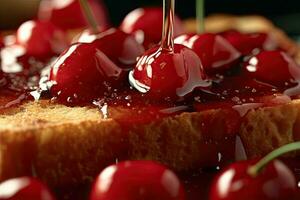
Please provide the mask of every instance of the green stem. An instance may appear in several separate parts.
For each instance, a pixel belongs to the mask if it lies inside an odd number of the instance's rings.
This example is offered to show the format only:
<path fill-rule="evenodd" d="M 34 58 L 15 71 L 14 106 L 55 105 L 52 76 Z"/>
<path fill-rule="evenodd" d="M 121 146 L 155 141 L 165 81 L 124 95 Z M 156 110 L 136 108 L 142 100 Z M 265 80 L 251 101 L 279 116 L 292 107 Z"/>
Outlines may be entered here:
<path fill-rule="evenodd" d="M 197 33 L 200 34 L 204 32 L 205 30 L 204 18 L 205 16 L 205 0 L 196 0 L 196 13 L 197 29 Z"/>
<path fill-rule="evenodd" d="M 98 31 L 98 25 L 96 21 L 92 10 L 88 2 L 86 1 L 88 0 L 79 0 L 82 10 L 86 18 L 92 29 L 94 33 L 97 33 Z"/>
<path fill-rule="evenodd" d="M 265 166 L 273 160 L 282 155 L 288 153 L 292 151 L 300 150 L 300 142 L 295 142 L 283 146 L 273 151 L 267 155 L 254 165 L 249 168 L 248 171 L 249 174 L 254 177 L 258 175 L 265 167 Z"/>

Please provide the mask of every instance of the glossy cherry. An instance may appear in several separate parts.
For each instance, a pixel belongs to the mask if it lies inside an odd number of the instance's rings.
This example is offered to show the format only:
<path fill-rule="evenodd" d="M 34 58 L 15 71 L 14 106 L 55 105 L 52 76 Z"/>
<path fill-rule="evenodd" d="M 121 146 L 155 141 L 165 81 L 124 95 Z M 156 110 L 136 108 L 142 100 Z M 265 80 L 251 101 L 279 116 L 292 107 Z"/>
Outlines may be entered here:
<path fill-rule="evenodd" d="M 50 22 L 35 21 L 31 20 L 23 23 L 19 28 L 16 35 L 17 44 L 24 47 L 27 55 L 40 58 L 49 57 L 59 54 L 66 49 L 68 45 L 65 34 L 62 30 L 57 27 Z"/>
<path fill-rule="evenodd" d="M 129 69 L 133 68 L 137 61 L 137 58 L 144 53 L 144 49 L 142 45 L 137 42 L 133 36 L 117 29 L 112 28 L 108 30 L 97 34 L 94 34 L 87 30 L 82 33 L 77 40 L 77 42 L 84 43 L 88 43 L 93 42 L 99 50 L 100 50 L 108 57 L 117 65 L 125 69 Z"/>
<path fill-rule="evenodd" d="M 88 23 L 82 11 L 78 0 L 41 0 L 40 6 L 38 15 L 40 20 L 47 21 L 51 21 L 52 23 L 65 30 L 68 29 L 73 29 L 87 27 Z M 93 11 L 93 14 L 98 24 L 101 29 L 106 29 L 109 25 L 109 21 L 107 15 L 106 9 L 102 1 L 88 0 L 89 3 Z"/>
<path fill-rule="evenodd" d="M 129 76 L 130 83 L 138 90 L 143 93 L 147 93 L 150 98 L 159 100 L 170 99 L 177 100 L 189 94 L 196 88 L 206 88 L 210 86 L 210 83 L 207 79 L 206 74 L 205 74 L 199 58 L 192 50 L 182 45 L 174 44 L 174 51 L 172 51 L 159 47 L 152 48 L 145 53 L 139 60 L 136 66 Z"/>
<path fill-rule="evenodd" d="M 245 72 L 248 76 L 252 77 L 260 81 L 274 85 L 280 87 L 294 83 L 298 83 L 300 80 L 300 68 L 292 58 L 284 52 L 276 50 L 274 51 L 264 51 L 252 57 L 244 64 L 244 68 Z"/>
<path fill-rule="evenodd" d="M 229 68 L 236 64 L 241 55 L 239 51 L 234 48 L 228 41 L 221 36 L 216 34 L 208 33 L 202 34 L 185 34 L 180 36 L 175 39 L 175 43 L 182 44 L 190 48 L 195 51 L 200 58 L 205 71 L 210 74 L 224 71 Z"/>
<path fill-rule="evenodd" d="M 92 98 L 100 97 L 108 93 L 113 91 L 113 89 L 120 87 L 125 80 L 124 71 L 116 65 L 101 51 L 92 43 L 78 43 L 73 45 L 60 56 L 53 65 L 50 74 L 50 84 L 53 85 L 50 90 L 52 96 L 57 97 L 59 101 L 66 103 L 87 103 L 94 99 Z"/>
<path fill-rule="evenodd" d="M 278 160 L 273 161 L 266 166 L 267 167 L 256 176 L 253 176 L 248 173 L 249 168 L 257 162 L 255 159 L 251 161 L 246 161 L 235 163 L 231 165 L 225 169 L 219 174 L 215 180 L 212 185 L 211 190 L 210 200 L 241 200 L 239 199 L 248 200 L 287 200 L 285 199 L 293 200 L 297 200 L 297 185 L 296 180 L 293 174 L 290 170 L 285 164 Z"/>
<path fill-rule="evenodd" d="M 136 37 L 137 41 L 144 45 L 145 49 L 152 47 L 160 42 L 161 38 L 163 19 L 163 9 L 154 7 L 152 8 L 139 8 L 131 12 L 126 16 L 121 25 L 120 29 L 127 33 L 133 34 Z M 184 33 L 184 29 L 183 25 L 181 21 L 178 17 L 175 17 L 174 26 L 174 35 L 175 37 L 183 33 Z"/>
<path fill-rule="evenodd" d="M 269 34 L 263 33 L 241 33 L 237 31 L 231 30 L 233 31 L 227 31 L 220 34 L 225 38 L 238 50 L 244 55 L 247 55 L 252 54 L 254 49 L 269 50 L 275 50 L 278 46 L 277 44 L 272 38 Z"/>
<path fill-rule="evenodd" d="M 5 181 L 0 184 L 0 200 L 55 200 L 54 196 L 52 194 L 46 186 L 35 178 L 25 177 L 19 177 L 21 178 L 16 178 Z"/>
<path fill-rule="evenodd" d="M 172 171 L 161 165 L 151 161 L 126 161 L 110 166 L 103 170 L 97 178 L 92 189 L 90 200 L 110 200 L 114 199 L 131 200 L 184 200 L 185 196 L 184 191 L 179 179 L 177 177 Z"/>

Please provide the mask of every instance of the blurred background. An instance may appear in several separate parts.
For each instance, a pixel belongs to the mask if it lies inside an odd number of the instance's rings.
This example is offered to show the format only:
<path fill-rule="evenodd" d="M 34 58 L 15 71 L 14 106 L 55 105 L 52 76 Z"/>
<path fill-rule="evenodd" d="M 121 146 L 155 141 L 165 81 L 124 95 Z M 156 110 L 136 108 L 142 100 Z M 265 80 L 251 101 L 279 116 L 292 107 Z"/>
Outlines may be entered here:
<path fill-rule="evenodd" d="M 291 36 L 296 36 L 300 35 L 300 0 L 206 0 L 206 15 L 217 13 L 226 13 L 242 15 L 249 14 L 258 14 L 263 15 L 272 20 L 275 24 L 283 29 Z M 36 17 L 38 8 L 39 0 L 0 0 L 0 29 L 14 29 L 24 21 Z M 149 6 L 161 6 L 163 0 L 101 0 L 107 7 L 111 22 L 113 25 L 117 26 L 128 12 L 138 7 Z M 191 18 L 195 16 L 195 0 L 177 0 L 177 14 L 183 18 Z"/>

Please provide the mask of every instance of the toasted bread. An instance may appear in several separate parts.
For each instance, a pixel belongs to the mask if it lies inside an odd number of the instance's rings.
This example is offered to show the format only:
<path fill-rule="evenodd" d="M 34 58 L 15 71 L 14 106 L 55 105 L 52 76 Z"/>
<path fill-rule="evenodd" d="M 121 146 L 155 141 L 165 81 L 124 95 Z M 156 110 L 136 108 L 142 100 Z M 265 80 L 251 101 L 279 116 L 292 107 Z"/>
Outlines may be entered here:
<path fill-rule="evenodd" d="M 109 106 L 109 115 L 106 119 L 97 108 L 85 107 L 69 107 L 44 100 L 34 102 L 28 102 L 15 109 L 11 109 L 0 115 L 0 181 L 17 176 L 28 175 L 34 175 L 40 178 L 53 187 L 60 187 L 73 186 L 92 181 L 96 174 L 104 167 L 119 160 L 130 159 L 147 159 L 156 160 L 168 166 L 177 171 L 183 171 L 196 169 L 212 159 L 206 154 L 214 148 L 218 151 L 227 151 L 223 148 L 233 148 L 236 131 L 238 132 L 243 142 L 248 157 L 255 157 L 263 155 L 280 146 L 300 138 L 296 133 L 300 128 L 300 100 L 292 100 L 287 103 L 249 110 L 242 118 L 231 117 L 237 114 L 225 109 L 214 109 L 198 112 L 186 112 L 172 116 L 167 116 L 151 122 L 132 125 L 130 129 L 124 128 L 115 118 L 120 115 L 130 117 L 132 110 L 121 107 Z M 277 38 L 284 38 L 281 46 L 292 44 L 289 49 L 299 48 L 284 35 Z M 240 25 L 235 25 L 234 29 L 239 29 Z M 208 24 L 215 23 L 208 20 Z M 215 142 L 210 144 L 211 139 Z M 208 148 L 207 153 L 204 147 Z"/>

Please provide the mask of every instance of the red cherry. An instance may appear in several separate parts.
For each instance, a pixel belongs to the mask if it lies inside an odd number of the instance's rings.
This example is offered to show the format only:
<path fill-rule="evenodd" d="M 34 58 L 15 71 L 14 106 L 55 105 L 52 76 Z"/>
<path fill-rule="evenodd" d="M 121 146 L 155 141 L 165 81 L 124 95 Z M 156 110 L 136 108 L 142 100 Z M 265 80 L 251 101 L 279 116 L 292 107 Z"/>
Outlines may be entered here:
<path fill-rule="evenodd" d="M 126 161 L 110 166 L 103 170 L 97 178 L 90 196 L 90 200 L 110 200 L 114 199 L 131 200 L 184 200 L 185 198 L 184 190 L 177 176 L 170 170 L 159 164 L 149 161 Z"/>
<path fill-rule="evenodd" d="M 88 27 L 89 25 L 81 9 L 80 5 L 79 0 L 41 0 L 38 16 L 40 20 L 47 21 L 51 21 L 52 23 L 65 30 L 68 29 L 74 29 L 79 28 Z M 89 0 L 88 1 L 93 11 L 93 14 L 98 24 L 101 29 L 106 29 L 109 25 L 106 9 L 104 5 L 101 1 Z"/>
<path fill-rule="evenodd" d="M 210 33 L 199 34 L 201 35 L 193 34 L 185 34 L 180 36 L 175 39 L 175 43 L 182 44 L 190 48 L 195 51 L 200 58 L 203 65 L 204 69 L 207 73 L 214 73 L 218 72 L 223 71 L 231 67 L 240 58 L 241 54 L 225 39 L 222 36 Z"/>
<path fill-rule="evenodd" d="M 203 70 L 199 57 L 190 49 L 180 44 L 174 44 L 174 52 L 170 51 L 170 50 L 159 47 L 152 48 L 145 53 L 139 60 L 136 66 L 129 76 L 130 83 L 138 90 L 143 93 L 147 93 L 150 98 L 159 100 L 164 99 L 178 99 L 190 94 L 196 87 L 205 88 L 210 86 L 210 82 L 206 80 L 206 75 Z"/>
<path fill-rule="evenodd" d="M 0 35 L 0 51 L 4 46 L 4 42 L 2 37 Z"/>
<path fill-rule="evenodd" d="M 271 84 L 277 86 L 284 86 L 290 83 L 294 83 L 300 81 L 300 68 L 292 58 L 284 52 L 276 50 L 274 51 L 264 51 L 250 58 L 244 65 L 244 69 L 246 74 L 260 81 Z"/>
<path fill-rule="evenodd" d="M 11 179 L 1 183 L 0 186 L 0 200 L 55 200 L 55 198 L 54 197 L 46 186 L 36 179 L 28 177 L 20 177 L 22 178 L 17 178 Z"/>
<path fill-rule="evenodd" d="M 239 199 L 248 200 L 287 200 L 285 199 L 293 200 L 297 200 L 297 185 L 296 180 L 293 174 L 288 167 L 279 160 L 275 160 L 268 164 L 265 169 L 256 176 L 252 176 L 248 173 L 249 167 L 253 165 L 257 161 L 245 161 L 237 163 L 232 164 L 221 172 L 215 180 L 212 185 L 210 196 L 210 200 L 241 200 Z"/>
<path fill-rule="evenodd" d="M 145 48 L 147 49 L 159 43 L 161 39 L 162 28 L 163 20 L 163 10 L 160 8 L 140 8 L 135 10 L 134 10 L 127 15 L 123 21 L 120 27 L 121 30 L 127 33 L 132 34 L 136 37 L 137 41 L 144 45 Z M 182 23 L 180 19 L 175 16 L 174 27 L 174 35 L 175 37 L 183 33 L 184 33 L 184 28 Z"/>
<path fill-rule="evenodd" d="M 122 84 L 123 73 L 124 71 L 116 65 L 101 51 L 92 43 L 78 43 L 73 45 L 60 56 L 53 65 L 50 74 L 50 83 L 54 85 L 50 89 L 52 96 L 58 97 L 59 100 L 66 103 L 76 103 L 89 102 L 94 98 L 99 97 L 112 90 Z"/>
<path fill-rule="evenodd" d="M 273 40 L 271 36 L 265 33 L 255 33 L 243 34 L 237 31 L 228 31 L 221 34 L 224 38 L 225 38 L 238 50 L 244 55 L 247 55 L 252 54 L 253 50 L 255 49 L 270 50 L 274 50 L 278 47 L 276 41 Z"/>
<path fill-rule="evenodd" d="M 35 57 L 50 57 L 54 54 L 59 54 L 68 46 L 66 38 L 64 32 L 51 23 L 47 22 L 35 21 L 31 20 L 26 22 L 21 25 L 17 31 L 16 39 L 18 44 L 24 46 L 26 50 L 26 54 Z"/>
<path fill-rule="evenodd" d="M 99 50 L 100 50 L 116 64 L 116 65 L 125 69 L 132 68 L 136 63 L 138 57 L 144 53 L 144 49 L 142 45 L 137 42 L 133 36 L 113 28 L 106 31 L 97 34 L 93 34 L 88 31 L 83 32 L 77 41 L 79 42 L 86 43 L 93 42 Z"/>

